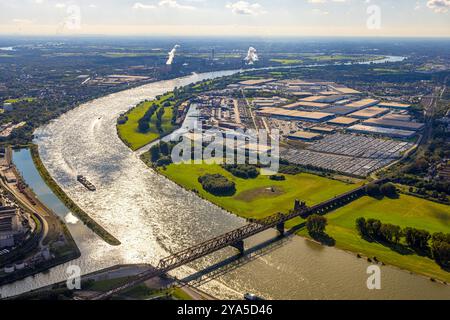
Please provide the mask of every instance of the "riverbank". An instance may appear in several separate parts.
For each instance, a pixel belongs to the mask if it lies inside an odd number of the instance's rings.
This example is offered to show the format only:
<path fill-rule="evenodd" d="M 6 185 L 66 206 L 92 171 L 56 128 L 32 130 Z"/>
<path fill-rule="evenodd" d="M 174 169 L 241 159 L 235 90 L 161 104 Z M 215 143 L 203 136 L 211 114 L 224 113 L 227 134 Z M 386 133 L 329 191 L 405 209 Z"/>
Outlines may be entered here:
<path fill-rule="evenodd" d="M 2 256 L 2 261 L 5 263 L 13 264 L 18 261 L 24 261 L 28 264 L 26 268 L 18 270 L 11 274 L 2 275 L 0 278 L 0 285 L 5 285 L 48 270 L 49 269 L 81 257 L 81 253 L 66 225 L 56 214 L 40 201 L 31 188 L 22 182 L 24 180 L 14 164 L 12 164 L 10 155 L 11 171 L 19 182 L 20 188 L 16 185 L 6 183 L 2 178 L 1 183 L 3 188 L 14 198 L 22 209 L 30 213 L 32 218 L 35 222 L 36 228 L 34 236 L 26 243 L 12 252 L 10 256 Z M 39 251 L 47 248 L 52 255 L 52 259 L 33 259 L 39 255 Z M 12 151 L 7 148 L 8 154 Z M 7 262 L 3 259 L 9 259 Z"/>
<path fill-rule="evenodd" d="M 42 178 L 54 193 L 74 215 L 78 218 L 90 229 L 105 241 L 109 244 L 113 246 L 118 246 L 122 243 L 112 235 L 95 221 L 83 210 L 76 204 L 66 194 L 53 179 L 45 167 L 40 158 L 39 154 L 38 145 L 31 145 L 30 148 L 31 155 L 36 168 L 40 174 Z"/>

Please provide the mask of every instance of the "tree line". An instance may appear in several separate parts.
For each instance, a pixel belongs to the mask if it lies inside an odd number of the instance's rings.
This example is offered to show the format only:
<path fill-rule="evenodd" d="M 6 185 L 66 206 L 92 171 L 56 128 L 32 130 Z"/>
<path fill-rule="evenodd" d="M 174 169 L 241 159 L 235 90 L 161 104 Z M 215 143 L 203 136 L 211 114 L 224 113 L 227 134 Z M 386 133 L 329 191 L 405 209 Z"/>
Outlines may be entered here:
<path fill-rule="evenodd" d="M 427 231 L 410 227 L 402 228 L 396 225 L 383 223 L 379 220 L 375 219 L 366 219 L 362 217 L 356 220 L 356 228 L 361 237 L 374 241 L 376 241 L 390 245 L 400 245 L 403 239 L 409 248 L 418 253 L 428 255 L 436 261 L 440 265 L 444 267 L 450 267 L 450 234 L 436 233 L 432 235 Z M 430 245 L 430 239 L 431 241 L 431 248 Z"/>

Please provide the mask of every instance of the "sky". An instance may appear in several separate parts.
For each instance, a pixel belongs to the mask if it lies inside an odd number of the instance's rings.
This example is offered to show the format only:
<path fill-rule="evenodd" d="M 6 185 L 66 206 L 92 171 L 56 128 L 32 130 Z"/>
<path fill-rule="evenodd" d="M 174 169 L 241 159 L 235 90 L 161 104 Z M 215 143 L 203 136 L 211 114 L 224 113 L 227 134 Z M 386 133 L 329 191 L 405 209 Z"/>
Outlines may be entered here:
<path fill-rule="evenodd" d="M 380 37 L 384 36 L 419 37 L 450 37 L 450 0 L 250 0 L 246 1 L 236 0 L 101 0 L 0 0 L 0 34 L 49 35 L 73 34 L 88 35 L 201 36 L 257 36 L 261 37 L 298 36 L 363 36 Z"/>

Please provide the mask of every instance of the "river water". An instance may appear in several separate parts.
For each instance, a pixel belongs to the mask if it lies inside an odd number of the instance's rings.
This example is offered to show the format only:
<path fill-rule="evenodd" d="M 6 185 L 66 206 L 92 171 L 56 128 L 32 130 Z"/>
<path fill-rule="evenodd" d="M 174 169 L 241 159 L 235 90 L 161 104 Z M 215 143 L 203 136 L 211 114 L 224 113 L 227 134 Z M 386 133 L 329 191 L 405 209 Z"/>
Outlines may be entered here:
<path fill-rule="evenodd" d="M 156 265 L 160 259 L 172 253 L 244 225 L 245 221 L 218 208 L 155 173 L 141 162 L 137 153 L 132 152 L 121 142 L 116 133 L 116 120 L 120 114 L 133 107 L 142 100 L 151 98 L 189 83 L 232 74 L 232 71 L 190 75 L 184 78 L 154 83 L 106 96 L 84 104 L 37 130 L 36 135 L 42 159 L 48 170 L 68 195 L 97 221 L 122 242 L 121 246 L 111 247 L 76 220 L 51 192 L 42 180 L 33 165 L 28 150 L 14 152 L 14 161 L 26 180 L 44 202 L 65 219 L 82 253 L 81 258 L 68 264 L 56 267 L 44 274 L 40 274 L 1 288 L 0 293 L 4 296 L 14 295 L 67 279 L 66 270 L 68 265 L 77 264 L 87 273 L 118 264 L 133 263 L 148 263 Z M 216 277 L 211 281 L 193 282 L 203 290 L 222 299 L 242 298 L 243 293 L 252 292 L 268 299 L 449 299 L 450 288 L 445 286 L 391 267 L 382 267 L 382 291 L 369 291 L 366 285 L 368 263 L 350 254 L 334 248 L 323 247 L 299 237 L 291 236 L 279 243 L 275 243 L 253 253 L 252 258 L 229 264 L 225 274 L 216 269 Z M 176 270 L 173 275 L 182 278 L 234 255 L 233 249 L 225 249 L 193 264 Z M 245 245 L 250 248 L 276 237 L 275 231 L 268 231 L 248 240 Z M 77 174 L 83 174 L 97 186 L 97 192 L 89 192 L 76 181 Z"/>

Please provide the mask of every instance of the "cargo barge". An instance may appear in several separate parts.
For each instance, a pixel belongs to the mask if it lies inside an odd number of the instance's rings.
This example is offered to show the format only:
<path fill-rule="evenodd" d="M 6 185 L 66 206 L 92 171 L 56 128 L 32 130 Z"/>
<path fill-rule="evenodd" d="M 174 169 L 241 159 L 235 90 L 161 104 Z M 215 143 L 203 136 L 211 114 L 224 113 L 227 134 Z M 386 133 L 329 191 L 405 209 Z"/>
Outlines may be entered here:
<path fill-rule="evenodd" d="M 77 178 L 78 182 L 79 182 L 87 189 L 92 192 L 96 191 L 96 187 L 89 181 L 83 176 L 82 175 L 78 175 Z"/>

